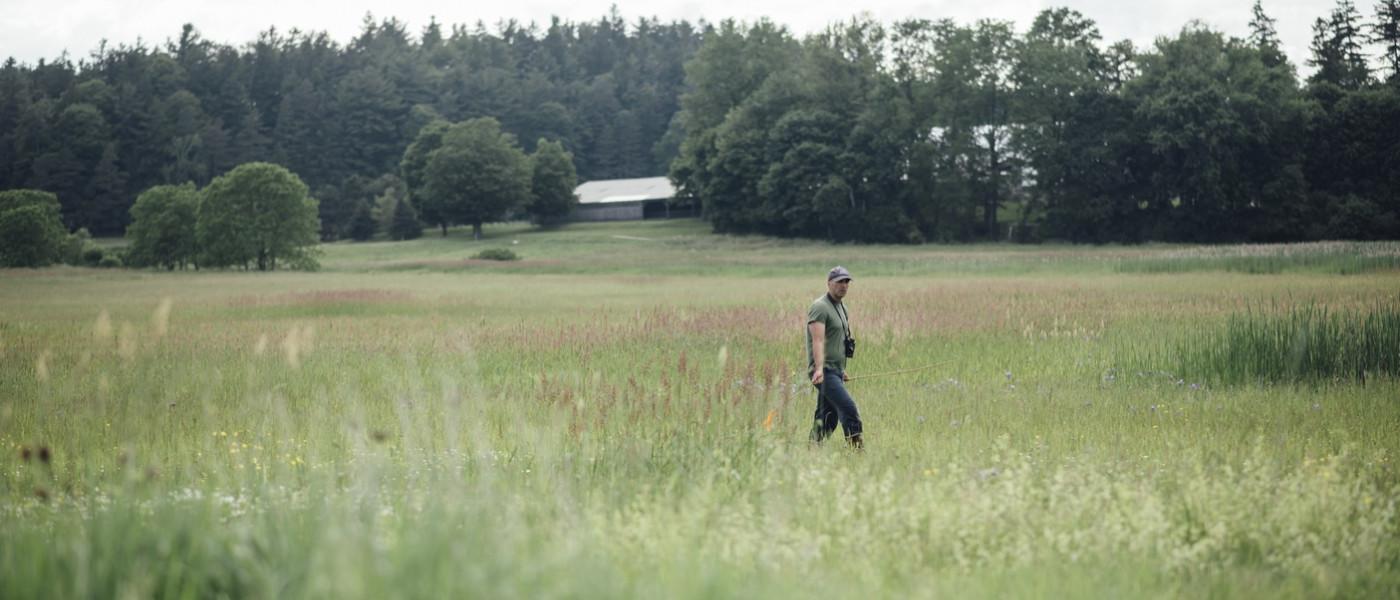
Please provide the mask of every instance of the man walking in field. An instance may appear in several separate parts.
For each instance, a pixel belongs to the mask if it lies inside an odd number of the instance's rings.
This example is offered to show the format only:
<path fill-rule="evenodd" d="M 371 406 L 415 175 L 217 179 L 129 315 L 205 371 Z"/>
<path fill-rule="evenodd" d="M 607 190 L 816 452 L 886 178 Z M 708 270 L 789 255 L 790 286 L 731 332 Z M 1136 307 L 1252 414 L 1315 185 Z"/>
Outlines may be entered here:
<path fill-rule="evenodd" d="M 849 316 L 843 301 L 849 290 L 852 278 L 848 270 L 840 265 L 828 271 L 827 292 L 813 302 L 809 308 L 806 323 L 810 379 L 818 392 L 817 402 L 811 438 L 813 442 L 821 442 L 831 435 L 839 422 L 849 443 L 856 449 L 863 448 L 862 427 L 856 405 L 844 386 L 846 360 L 854 355 L 855 341 L 850 335 Z"/>

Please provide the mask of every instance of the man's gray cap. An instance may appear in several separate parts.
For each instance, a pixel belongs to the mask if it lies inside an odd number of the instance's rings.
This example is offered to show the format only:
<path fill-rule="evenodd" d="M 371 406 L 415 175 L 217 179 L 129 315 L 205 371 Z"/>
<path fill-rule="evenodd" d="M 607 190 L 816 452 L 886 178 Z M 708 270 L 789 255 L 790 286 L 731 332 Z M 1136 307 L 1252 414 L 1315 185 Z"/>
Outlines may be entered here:
<path fill-rule="evenodd" d="M 844 266 L 836 266 L 828 272 L 828 281 L 847 279 L 853 279 L 849 271 Z"/>

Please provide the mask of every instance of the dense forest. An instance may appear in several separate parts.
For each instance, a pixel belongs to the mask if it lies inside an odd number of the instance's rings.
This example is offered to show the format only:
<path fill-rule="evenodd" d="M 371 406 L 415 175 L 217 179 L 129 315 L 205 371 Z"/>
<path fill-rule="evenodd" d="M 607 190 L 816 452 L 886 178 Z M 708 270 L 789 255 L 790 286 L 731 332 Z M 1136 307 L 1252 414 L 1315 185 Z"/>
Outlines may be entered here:
<path fill-rule="evenodd" d="M 343 47 L 323 33 L 266 31 L 245 47 L 234 47 L 205 40 L 190 24 L 161 48 L 136 45 L 102 46 L 77 63 L 65 58 L 24 66 L 11 59 L 0 68 L 0 189 L 33 188 L 57 193 L 66 225 L 101 235 L 120 235 L 129 221 L 128 210 L 138 193 L 154 185 L 193 182 L 200 187 L 237 165 L 259 160 L 284 165 L 305 181 L 320 204 L 323 239 L 346 237 L 355 207 L 394 185 L 405 150 L 424 126 L 437 120 L 456 121 L 492 116 L 531 153 L 540 138 L 559 141 L 572 153 L 581 179 L 663 175 L 682 138 L 672 125 L 684 84 L 684 63 L 701 44 L 701 33 L 690 24 L 641 19 L 629 24 L 615 13 L 590 23 L 552 21 L 546 29 L 507 22 L 495 28 L 429 25 L 416 37 L 397 19 L 365 20 L 361 33 Z"/>
<path fill-rule="evenodd" d="M 1381 0 L 1368 15 L 1345 0 L 1316 19 L 1306 78 L 1281 50 L 1272 19 L 1256 1 L 1249 30 L 1237 38 L 1193 22 L 1145 47 L 1103 40 L 1091 17 L 1066 9 L 1046 9 L 1025 26 L 999 21 L 910 20 L 887 24 L 856 18 L 800 39 L 778 23 L 628 21 L 614 12 L 595 21 L 443 27 L 434 21 L 415 34 L 398 20 L 366 18 L 360 34 L 343 45 L 321 33 L 267 31 L 240 47 L 205 40 L 193 25 L 162 45 L 101 45 L 87 57 L 0 66 L 0 189 L 37 188 L 57 194 L 65 226 L 106 236 L 123 232 L 135 197 L 154 185 L 192 182 L 201 187 L 236 165 L 260 160 L 285 166 L 306 182 L 319 205 L 321 239 L 347 238 L 356 207 L 402 186 L 404 152 L 428 124 L 492 117 L 530 153 L 539 139 L 558 141 L 571 154 L 580 180 L 670 174 L 684 202 L 698 205 L 717 231 L 892 242 L 1063 239 L 1082 242 L 1239 241 L 1400 238 L 1400 0 Z"/>

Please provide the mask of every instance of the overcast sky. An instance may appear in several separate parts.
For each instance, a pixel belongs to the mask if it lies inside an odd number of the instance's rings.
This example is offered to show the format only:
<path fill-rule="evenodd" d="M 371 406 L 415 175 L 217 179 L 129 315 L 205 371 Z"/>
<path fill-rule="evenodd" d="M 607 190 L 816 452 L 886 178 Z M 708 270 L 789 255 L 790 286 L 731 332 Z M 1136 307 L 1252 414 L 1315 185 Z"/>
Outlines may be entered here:
<path fill-rule="evenodd" d="M 414 0 L 248 0 L 236 1 L 186 0 L 0 0 L 0 55 L 31 64 L 41 58 L 52 59 L 66 50 L 72 59 L 85 58 L 104 37 L 112 45 L 143 40 L 150 46 L 177 36 L 182 24 L 193 23 L 208 40 L 241 46 L 272 25 L 281 30 L 325 31 L 343 44 L 357 33 L 366 12 L 380 19 L 392 16 L 406 22 L 415 35 L 434 15 L 441 24 L 495 22 L 507 18 L 547 24 L 552 14 L 573 21 L 594 20 L 608 11 L 612 0 L 518 0 L 488 3 Z M 1056 2 L 1034 0 L 869 0 L 857 3 L 822 0 L 653 0 L 649 2 L 615 1 L 622 16 L 631 22 L 640 16 L 657 16 L 664 21 L 733 18 L 750 21 L 766 16 L 802 35 L 864 10 L 883 23 L 906 18 L 950 18 L 966 24 L 984 18 L 1012 20 L 1022 32 L 1039 11 L 1050 6 L 1070 6 L 1096 21 L 1106 42 L 1129 38 L 1140 47 L 1150 46 L 1156 36 L 1174 34 L 1192 18 L 1230 35 L 1246 36 L 1252 0 L 1180 0 L 1137 3 L 1118 0 L 1071 0 Z M 1313 20 L 1331 11 L 1334 0 L 1264 0 L 1265 11 L 1277 21 L 1278 33 L 1290 58 L 1304 73 Z M 1372 0 L 1355 2 L 1368 20 L 1373 16 Z"/>

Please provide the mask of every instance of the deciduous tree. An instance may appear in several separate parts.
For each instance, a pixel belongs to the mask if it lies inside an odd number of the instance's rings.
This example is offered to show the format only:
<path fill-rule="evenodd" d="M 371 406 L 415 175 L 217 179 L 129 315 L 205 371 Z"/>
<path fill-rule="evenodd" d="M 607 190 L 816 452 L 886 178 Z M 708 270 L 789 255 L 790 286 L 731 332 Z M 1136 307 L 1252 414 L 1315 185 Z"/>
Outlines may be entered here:
<path fill-rule="evenodd" d="M 125 234 L 130 243 L 126 262 L 133 266 L 151 266 L 168 269 L 183 269 L 189 266 L 195 266 L 198 252 L 196 226 L 199 210 L 199 193 L 192 182 L 179 185 L 164 185 L 152 187 L 141 194 L 130 209 L 131 223 Z"/>
<path fill-rule="evenodd" d="M 507 211 L 523 206 L 529 200 L 531 175 L 527 158 L 511 135 L 503 132 L 495 119 L 485 117 L 454 124 L 443 131 L 441 146 L 429 152 L 423 174 L 425 195 L 431 199 L 444 223 L 472 224 L 474 238 L 480 239 L 482 223 L 503 217 Z"/>
<path fill-rule="evenodd" d="M 233 266 L 274 271 L 279 265 L 295 268 L 314 269 L 318 227 L 316 201 L 308 196 L 308 187 L 294 174 L 280 166 L 268 163 L 247 163 L 215 179 L 202 191 L 197 222 L 197 237 L 201 251 L 200 265 Z"/>
<path fill-rule="evenodd" d="M 20 189 L 0 191 L 0 266 L 11 267 L 36 267 L 45 266 L 58 260 L 67 233 L 60 219 L 60 205 L 54 194 L 37 190 Z"/>

